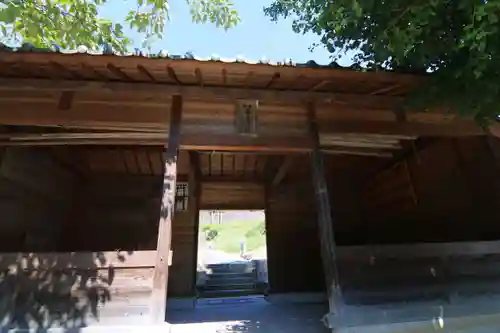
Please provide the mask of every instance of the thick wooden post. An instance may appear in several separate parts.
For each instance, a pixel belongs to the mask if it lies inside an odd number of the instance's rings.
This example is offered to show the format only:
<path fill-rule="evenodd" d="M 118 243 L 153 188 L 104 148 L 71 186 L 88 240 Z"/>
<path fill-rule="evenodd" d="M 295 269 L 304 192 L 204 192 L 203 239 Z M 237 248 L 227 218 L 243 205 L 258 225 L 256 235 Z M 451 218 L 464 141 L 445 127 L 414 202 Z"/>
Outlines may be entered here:
<path fill-rule="evenodd" d="M 320 145 L 315 108 L 313 104 L 308 104 L 307 108 L 309 128 L 309 132 L 313 147 L 311 154 L 311 159 L 312 179 L 317 201 L 317 213 L 321 247 L 321 251 L 328 295 L 330 313 L 328 317 L 330 328 L 333 328 L 331 322 L 332 316 L 339 316 L 343 302 L 339 282 L 336 255 L 336 247 L 333 229 L 330 202 L 325 175 L 322 154 L 320 150 Z"/>
<path fill-rule="evenodd" d="M 156 324 L 164 323 L 166 319 L 166 310 L 168 277 L 168 272 L 170 263 L 171 233 L 172 224 L 175 208 L 175 202 L 178 152 L 180 139 L 180 132 L 182 112 L 182 97 L 179 95 L 173 95 L 170 114 L 170 122 L 164 170 L 164 179 L 158 235 L 157 250 L 153 280 L 151 312 L 152 322 Z"/>
<path fill-rule="evenodd" d="M 193 256 L 192 262 L 194 266 L 192 289 L 193 295 L 196 295 L 196 286 L 198 275 L 197 271 L 198 269 L 198 259 L 199 221 L 201 186 L 201 174 L 199 153 L 195 151 L 190 151 L 189 154 L 190 163 L 189 182 L 189 194 L 188 209 L 194 222 Z"/>

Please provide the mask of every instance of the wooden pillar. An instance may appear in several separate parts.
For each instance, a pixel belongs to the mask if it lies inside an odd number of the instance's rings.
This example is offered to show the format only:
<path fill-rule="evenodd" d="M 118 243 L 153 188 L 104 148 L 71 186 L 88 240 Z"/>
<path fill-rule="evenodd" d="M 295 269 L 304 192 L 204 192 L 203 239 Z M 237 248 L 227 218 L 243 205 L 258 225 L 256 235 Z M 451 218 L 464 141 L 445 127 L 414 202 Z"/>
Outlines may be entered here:
<path fill-rule="evenodd" d="M 180 138 L 180 132 L 182 112 L 182 98 L 179 94 L 172 97 L 170 116 L 170 122 L 164 169 L 164 179 L 158 235 L 157 250 L 153 280 L 151 312 L 151 318 L 153 323 L 158 324 L 164 323 L 166 319 L 166 310 L 168 277 L 168 272 L 170 263 L 171 233 L 172 224 L 175 207 L 176 181 L 177 173 L 177 163 Z"/>
<path fill-rule="evenodd" d="M 188 209 L 194 224 L 193 255 L 192 262 L 194 266 L 192 289 L 193 295 L 196 295 L 196 285 L 198 276 L 197 272 L 198 266 L 198 251 L 199 229 L 200 220 L 199 222 L 201 187 L 201 174 L 199 153 L 191 150 L 189 153 L 190 162 L 189 183 L 189 194 Z"/>
<path fill-rule="evenodd" d="M 331 329 L 331 316 L 335 314 L 338 318 L 343 303 L 339 281 L 336 256 L 336 247 L 333 229 L 330 202 L 325 174 L 322 154 L 320 150 L 320 145 L 315 108 L 313 104 L 308 104 L 307 109 L 309 132 L 312 143 L 311 161 L 312 179 L 316 197 L 318 222 L 320 238 L 321 252 L 326 282 L 329 304 L 330 316 L 328 316 Z"/>

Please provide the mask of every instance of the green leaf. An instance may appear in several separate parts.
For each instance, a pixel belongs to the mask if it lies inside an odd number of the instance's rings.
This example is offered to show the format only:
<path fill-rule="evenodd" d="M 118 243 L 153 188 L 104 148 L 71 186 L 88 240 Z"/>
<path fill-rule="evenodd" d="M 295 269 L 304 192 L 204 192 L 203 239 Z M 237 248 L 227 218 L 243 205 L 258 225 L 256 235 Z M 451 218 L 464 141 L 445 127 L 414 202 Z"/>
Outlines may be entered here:
<path fill-rule="evenodd" d="M 312 32 L 319 35 L 323 46 L 335 57 L 346 52 L 354 54 L 352 58 L 356 66 L 361 68 L 368 63 L 394 70 L 420 74 L 428 76 L 429 84 L 418 86 L 410 94 L 408 102 L 424 109 L 435 107 L 451 109 L 462 115 L 474 117 L 478 119 L 495 118 L 500 112 L 500 82 L 497 78 L 500 74 L 500 1 L 438 0 L 409 1 L 405 0 L 378 1 L 372 0 L 341 0 L 329 1 L 307 0 L 276 0 L 263 10 L 272 20 L 293 17 L 291 28 L 298 33 Z"/>
<path fill-rule="evenodd" d="M 74 48 L 82 44 L 91 47 L 96 47 L 105 43 L 109 44 L 119 51 L 124 51 L 133 43 L 124 33 L 122 25 L 109 19 L 99 17 L 99 9 L 108 1 L 104 0 L 62 0 L 40 1 L 31 0 L 13 1 L 0 1 L 0 25 L 6 29 L 11 26 L 14 30 L 15 35 L 19 40 L 29 41 L 40 47 L 49 47 L 54 43 L 67 48 Z M 136 0 L 137 2 L 134 10 L 130 10 L 123 19 L 125 23 L 143 35 L 146 42 L 145 47 L 150 47 L 151 40 L 163 38 L 165 25 L 169 17 L 169 6 L 167 0 Z M 239 16 L 230 0 L 187 0 L 190 5 L 190 9 L 193 21 L 203 23 L 210 23 L 227 28 L 234 26 L 239 20 Z M 7 36 L 8 31 L 2 28 L 2 35 Z"/>

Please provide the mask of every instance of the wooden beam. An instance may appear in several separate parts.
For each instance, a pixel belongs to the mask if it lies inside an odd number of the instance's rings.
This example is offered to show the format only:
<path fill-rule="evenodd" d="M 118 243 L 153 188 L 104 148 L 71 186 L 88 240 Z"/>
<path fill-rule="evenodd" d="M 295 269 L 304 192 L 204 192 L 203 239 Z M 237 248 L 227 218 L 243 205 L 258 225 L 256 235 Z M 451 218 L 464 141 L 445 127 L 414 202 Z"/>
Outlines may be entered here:
<path fill-rule="evenodd" d="M 320 139 L 326 137 L 330 140 L 338 140 L 370 142 L 374 141 L 378 142 L 391 143 L 398 143 L 402 140 L 414 140 L 418 138 L 418 136 L 412 135 L 383 134 L 358 133 L 320 133 Z"/>
<path fill-rule="evenodd" d="M 278 186 L 285 177 L 293 163 L 293 159 L 291 156 L 287 156 L 283 158 L 283 162 L 276 173 L 271 183 L 273 187 L 274 186 Z"/>
<path fill-rule="evenodd" d="M 218 204 L 214 203 L 209 203 L 207 204 L 201 203 L 200 209 L 203 210 L 246 210 L 244 211 L 253 210 L 264 210 L 265 208 L 264 204 L 262 204 L 242 202 L 243 203 L 236 203 L 238 204 L 230 203 L 222 203 Z"/>
<path fill-rule="evenodd" d="M 161 146 L 165 146 L 165 132 L 150 133 L 130 132 L 98 133 L 86 132 L 88 133 L 46 133 L 34 134 L 32 133 L 0 134 L 0 146 L 43 146 L 66 145 L 128 145 Z M 311 146 L 307 137 L 293 136 L 263 136 L 253 137 L 236 135 L 214 135 L 207 134 L 187 134 L 181 135 L 180 142 L 180 148 L 184 150 L 215 151 L 230 151 L 279 152 L 284 152 L 297 153 L 309 151 Z"/>
<path fill-rule="evenodd" d="M 392 109 L 402 101 L 402 97 L 334 93 L 326 92 L 262 89 L 233 88 L 221 86 L 206 86 L 171 84 L 128 82 L 108 82 L 73 80 L 22 79 L 8 78 L 0 78 L 0 91 L 52 91 L 71 90 L 77 92 L 128 92 L 136 94 L 144 94 L 153 95 L 157 94 L 168 95 L 181 95 L 187 99 L 193 98 L 203 100 L 226 99 L 232 100 L 241 99 L 247 99 L 272 102 L 282 102 L 288 104 L 296 104 L 314 100 L 318 103 L 336 103 Z"/>
<path fill-rule="evenodd" d="M 419 152 L 424 150 L 437 143 L 441 139 L 431 138 L 421 138 L 411 142 L 411 145 L 394 156 L 393 159 L 388 161 L 368 174 L 366 178 L 363 181 L 365 182 L 374 177 L 378 174 L 394 167 L 398 164 L 408 159 L 412 156 L 418 156 Z"/>
<path fill-rule="evenodd" d="M 314 104 L 311 103 L 307 105 L 307 112 L 309 128 L 309 132 L 313 146 L 311 154 L 311 159 L 312 179 L 317 201 L 317 211 L 321 251 L 328 295 L 330 313 L 327 316 L 328 320 L 332 316 L 339 316 L 343 302 L 339 281 L 336 253 L 336 249 L 330 203 L 330 198 L 328 192 L 324 168 L 323 156 L 320 149 L 320 143 L 318 131 L 318 126 Z M 329 322 L 331 327 L 331 320 Z"/>
<path fill-rule="evenodd" d="M 254 188 L 252 189 L 258 188 L 264 185 L 264 181 L 258 181 L 246 179 L 229 178 L 225 179 L 226 180 L 216 177 L 206 178 L 202 179 L 202 184 L 209 188 L 218 186 L 222 187 L 239 188 Z"/>
<path fill-rule="evenodd" d="M 403 122 L 389 121 L 380 121 L 358 120 L 360 121 L 328 120 L 324 119 L 319 126 L 319 131 L 323 134 L 330 133 L 334 134 L 347 133 L 359 133 L 368 134 L 391 135 L 414 136 L 451 136 L 455 137 L 460 136 L 464 136 L 487 135 L 486 130 L 473 120 L 461 119 L 457 119 L 453 121 L 444 121 L 436 123 L 426 122 L 407 121 Z"/>
<path fill-rule="evenodd" d="M 201 183 L 227 183 L 231 184 L 236 183 L 249 183 L 261 185 L 264 183 L 264 179 L 257 177 L 253 173 L 251 174 L 234 175 L 212 176 L 208 175 L 201 178 Z"/>
<path fill-rule="evenodd" d="M 361 148 L 384 149 L 390 149 L 397 150 L 403 147 L 398 143 L 388 143 L 380 142 L 372 141 L 374 142 L 362 141 L 358 141 L 350 140 L 352 141 L 342 140 L 321 140 L 320 143 L 322 147 L 327 148 L 332 146 L 350 148 Z"/>
<path fill-rule="evenodd" d="M 463 241 L 451 242 L 425 243 L 382 245 L 365 245 L 343 246 L 338 246 L 338 255 L 341 260 L 347 262 L 353 262 L 374 256 L 382 258 L 413 260 L 421 258 L 430 258 L 434 257 L 443 258 L 450 257 L 461 258 L 474 256 L 483 257 L 500 254 L 500 241 Z"/>
<path fill-rule="evenodd" d="M 165 160 L 163 189 L 160 216 L 158 234 L 157 251 L 153 280 L 151 314 L 153 323 L 160 324 L 166 322 L 166 308 L 167 298 L 168 276 L 171 241 L 171 232 L 173 217 L 175 210 L 175 202 L 178 152 L 180 144 L 180 137 L 182 113 L 182 97 L 176 94 L 172 99 L 172 104 L 170 114 L 170 126 Z"/>
<path fill-rule="evenodd" d="M 349 155 L 364 156 L 368 156 L 386 158 L 392 158 L 393 156 L 392 152 L 383 151 L 375 149 L 368 149 L 364 150 L 356 149 L 345 149 L 337 147 L 338 148 L 332 148 L 328 147 L 330 148 L 325 148 L 320 150 L 325 154 L 334 155 Z"/>
<path fill-rule="evenodd" d="M 0 253 L 2 260 L 0 263 L 0 270 L 4 271 L 12 268 L 12 266 L 16 266 L 20 269 L 26 271 L 53 270 L 59 271 L 74 270 L 82 270 L 107 269 L 111 267 L 116 269 L 125 268 L 152 268 L 154 265 L 155 251 L 135 251 L 131 252 L 121 251 L 107 252 L 88 252 L 54 253 L 36 253 L 35 257 L 40 260 L 26 260 L 29 258 L 34 259 L 33 253 Z"/>
<path fill-rule="evenodd" d="M 0 123 L 6 125 L 29 126 L 43 126 L 70 129 L 112 131 L 168 132 L 168 115 L 161 111 L 170 103 L 170 97 L 158 96 L 162 101 L 153 107 L 141 104 L 149 104 L 158 97 L 150 96 L 135 99 L 129 106 L 125 100 L 114 101 L 112 94 L 105 100 L 107 104 L 83 103 L 79 96 L 90 95 L 76 93 L 72 108 L 66 112 L 61 112 L 58 108 L 56 99 L 41 103 L 37 101 L 28 101 L 26 95 L 21 93 L 16 100 L 5 100 L 5 96 L 0 96 Z M 421 136 L 458 136 L 485 135 L 486 131 L 473 120 L 459 119 L 449 120 L 447 114 L 431 113 L 408 113 L 409 117 L 407 121 L 398 123 L 390 109 L 378 110 L 373 106 L 339 105 L 322 104 L 317 106 L 318 115 L 321 115 L 319 129 L 321 136 L 332 135 L 339 137 L 343 134 L 352 136 L 356 134 L 365 135 L 396 136 L 402 138 Z M 233 129 L 233 115 L 234 101 L 226 100 L 223 104 L 194 101 L 184 103 L 185 114 L 189 114 L 189 120 L 183 125 L 183 134 L 216 133 L 230 133 Z M 290 135 L 303 134 L 302 111 L 295 105 L 286 106 L 271 103 L 261 106 L 269 116 L 261 120 L 263 129 L 267 132 L 282 133 L 286 132 Z M 219 116 L 213 117 L 212 112 L 220 109 L 224 110 Z M 280 127 L 280 123 L 285 124 L 294 123 L 292 129 L 285 125 Z M 286 109 L 293 108 L 293 117 Z M 12 91 L 1 95 L 13 95 Z M 300 115 L 301 119 L 295 118 Z"/>

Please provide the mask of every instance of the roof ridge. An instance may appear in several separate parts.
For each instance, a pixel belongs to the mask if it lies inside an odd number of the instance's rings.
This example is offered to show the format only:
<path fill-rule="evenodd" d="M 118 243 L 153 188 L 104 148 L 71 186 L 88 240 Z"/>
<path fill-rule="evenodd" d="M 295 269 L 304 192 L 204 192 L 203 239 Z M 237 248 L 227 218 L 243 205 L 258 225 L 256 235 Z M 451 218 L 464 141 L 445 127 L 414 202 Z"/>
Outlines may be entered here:
<path fill-rule="evenodd" d="M 149 53 L 138 48 L 133 51 L 124 53 L 116 52 L 110 47 L 107 46 L 97 50 L 91 49 L 84 45 L 80 45 L 75 49 L 63 49 L 55 44 L 48 48 L 39 48 L 27 42 L 17 46 L 13 46 L 0 42 L 0 53 L 5 52 L 38 53 L 57 53 L 70 55 L 77 54 L 83 54 L 91 56 L 106 56 L 129 57 L 141 57 L 153 59 L 188 60 L 193 60 L 203 62 L 241 63 L 246 64 L 256 64 L 280 67 L 324 68 L 328 68 L 343 69 L 357 71 L 391 71 L 386 69 L 365 68 L 355 64 L 348 66 L 343 66 L 334 60 L 328 64 L 319 64 L 314 60 L 309 60 L 305 62 L 294 62 L 291 58 L 287 58 L 281 61 L 276 61 L 263 57 L 259 60 L 255 60 L 247 59 L 242 56 L 230 57 L 231 58 L 221 57 L 216 54 L 206 57 L 200 57 L 189 51 L 183 54 L 171 54 L 163 49 L 157 52 Z"/>

